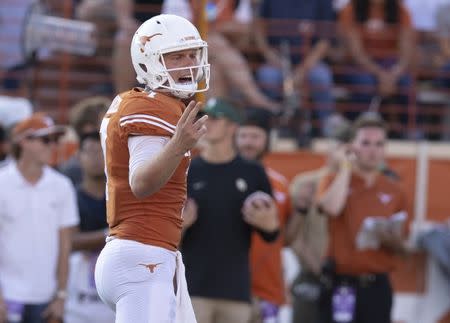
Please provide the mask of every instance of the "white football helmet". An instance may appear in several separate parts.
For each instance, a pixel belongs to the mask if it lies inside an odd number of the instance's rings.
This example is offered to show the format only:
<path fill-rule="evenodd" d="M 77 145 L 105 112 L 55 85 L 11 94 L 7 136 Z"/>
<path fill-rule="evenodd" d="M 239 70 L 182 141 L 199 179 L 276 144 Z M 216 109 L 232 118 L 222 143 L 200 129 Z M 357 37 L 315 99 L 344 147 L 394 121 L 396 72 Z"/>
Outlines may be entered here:
<path fill-rule="evenodd" d="M 196 27 L 190 22 L 184 18 L 174 15 L 163 14 L 151 18 L 142 24 L 136 32 L 132 40 L 131 47 L 131 56 L 133 65 L 137 75 L 137 79 L 139 83 L 144 84 L 153 90 L 157 89 L 167 91 L 180 98 L 190 98 L 194 93 L 207 91 L 209 87 L 210 69 L 208 62 L 207 43 L 201 39 L 200 35 Z M 196 48 L 199 48 L 198 54 L 197 65 L 173 69 L 167 69 L 164 59 L 163 54 Z M 186 70 L 186 76 L 181 82 L 172 78 L 168 72 Z M 199 82 L 205 80 L 203 87 L 199 89 Z"/>

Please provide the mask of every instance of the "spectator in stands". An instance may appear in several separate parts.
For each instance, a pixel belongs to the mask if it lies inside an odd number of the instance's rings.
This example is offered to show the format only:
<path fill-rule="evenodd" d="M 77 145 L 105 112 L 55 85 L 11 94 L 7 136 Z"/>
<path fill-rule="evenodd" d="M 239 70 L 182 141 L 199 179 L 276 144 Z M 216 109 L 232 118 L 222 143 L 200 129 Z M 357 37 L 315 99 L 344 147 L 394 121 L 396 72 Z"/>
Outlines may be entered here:
<path fill-rule="evenodd" d="M 100 125 L 103 117 L 107 110 L 111 102 L 111 100 L 106 97 L 100 96 L 95 96 L 82 100 L 71 108 L 69 117 L 71 126 L 73 127 L 79 139 L 93 132 L 99 132 Z M 81 183 L 82 177 L 82 172 L 78 154 L 75 155 L 60 167 L 60 171 L 71 179 L 74 184 L 77 185 Z"/>
<path fill-rule="evenodd" d="M 197 321 L 201 323 L 230 322 L 248 322 L 251 315 L 251 299 L 249 253 L 252 231 L 256 230 L 266 241 L 274 241 L 278 235 L 278 221 L 276 204 L 270 195 L 272 191 L 268 178 L 262 166 L 253 161 L 245 160 L 237 154 L 234 145 L 234 137 L 241 118 L 234 106 L 222 99 L 213 98 L 207 101 L 204 111 L 209 116 L 204 146 L 199 157 L 192 161 L 188 175 L 188 194 L 189 198 L 183 211 L 183 224 L 185 231 L 181 246 L 186 267 L 186 275 Z"/>
<path fill-rule="evenodd" d="M 407 213 L 406 196 L 399 183 L 381 174 L 378 168 L 384 157 L 384 147 L 386 140 L 385 125 L 376 118 L 360 118 L 354 125 L 354 136 L 349 149 L 342 147 L 338 151 L 339 168 L 336 173 L 325 176 L 319 185 L 317 203 L 319 210 L 329 217 L 329 242 L 328 257 L 333 265 L 332 282 L 329 291 L 324 297 L 320 312 L 321 322 L 341 322 L 344 318 L 348 322 L 375 323 L 391 323 L 392 291 L 388 274 L 395 268 L 397 255 L 407 253 L 404 232 Z M 402 219 L 399 223 L 402 228 L 397 230 L 395 225 L 377 225 L 373 229 L 365 224 L 369 222 L 392 221 L 394 213 L 397 220 Z"/>
<path fill-rule="evenodd" d="M 16 322 L 36 322 L 43 323 L 49 320 L 60 320 L 63 316 L 68 270 L 68 260 L 71 248 L 71 239 L 73 227 L 78 224 L 77 208 L 74 188 L 69 179 L 47 166 L 57 139 L 64 129 L 53 124 L 51 119 L 42 114 L 37 114 L 17 124 L 12 131 L 12 151 L 15 161 L 0 170 L 0 190 L 0 277 L 1 295 L 0 308 L 7 308 L 8 320 Z"/>
<path fill-rule="evenodd" d="M 200 2 L 192 1 L 192 7 L 188 1 L 170 0 L 165 0 L 163 6 L 163 13 L 171 13 L 180 15 L 191 21 L 199 22 L 199 13 L 206 9 L 209 56 L 209 61 L 211 65 L 211 75 L 209 97 L 226 97 L 233 93 L 240 94 L 248 105 L 264 108 L 274 112 L 279 111 L 279 105 L 264 94 L 259 88 L 253 77 L 252 72 L 245 58 L 240 51 L 239 46 L 248 46 L 248 44 L 238 45 L 246 42 L 242 39 L 248 39 L 251 32 L 252 13 L 250 0 L 244 0 L 236 1 L 232 0 L 208 1 L 205 9 L 199 7 Z"/>
<path fill-rule="evenodd" d="M 332 95 L 333 79 L 331 70 L 324 62 L 330 43 L 330 27 L 334 17 L 333 9 L 331 0 L 298 0 L 294 1 L 286 0 L 262 0 L 255 32 L 257 46 L 267 62 L 257 72 L 257 78 L 261 85 L 271 97 L 277 100 L 282 100 L 287 93 L 283 93 L 282 86 L 283 82 L 287 77 L 292 79 L 294 89 L 301 92 L 305 89 L 304 85 L 309 84 L 311 97 L 314 104 L 313 108 L 322 125 L 330 114 L 334 111 L 334 101 Z M 281 49 L 288 43 L 289 51 Z M 286 34 L 285 29 L 294 31 Z"/>
<path fill-rule="evenodd" d="M 104 172 L 103 155 L 98 131 L 84 134 L 80 139 L 79 159 L 83 177 L 81 184 L 77 188 L 77 195 L 80 223 L 77 231 L 73 237 L 73 252 L 71 256 L 68 292 L 68 299 L 66 305 L 65 323 L 83 323 L 87 322 L 106 323 L 114 323 L 114 314 L 109 307 L 102 302 L 98 296 L 94 281 L 94 270 L 98 255 L 105 244 L 105 238 L 107 229 L 105 191 L 106 182 Z"/>
<path fill-rule="evenodd" d="M 290 195 L 294 210 L 294 215 L 300 220 L 299 224 L 294 232 L 287 232 L 295 237 L 291 247 L 298 258 L 301 268 L 299 273 L 292 286 L 293 323 L 316 323 L 319 317 L 319 299 L 321 288 L 321 276 L 328 243 L 328 231 L 327 220 L 314 205 L 314 199 L 317 193 L 318 185 L 322 178 L 328 174 L 336 172 L 339 168 L 338 152 L 347 147 L 352 138 L 352 131 L 348 122 L 338 127 L 329 142 L 326 164 L 318 170 L 298 174 L 292 181 L 290 187 Z"/>
<path fill-rule="evenodd" d="M 339 19 L 342 35 L 346 42 L 352 61 L 363 71 L 359 72 L 352 72 L 348 79 L 349 84 L 353 87 L 352 101 L 356 103 L 365 103 L 364 110 L 374 96 L 378 95 L 384 98 L 394 98 L 397 103 L 407 105 L 411 81 L 411 77 L 407 75 L 411 65 L 414 52 L 414 32 L 409 12 L 400 0 L 353 0 L 339 13 Z"/>
<path fill-rule="evenodd" d="M 128 90 L 134 85 L 137 85 L 136 77 L 134 69 L 132 65 L 130 53 L 130 45 L 132 37 L 141 24 L 152 17 L 161 13 L 161 7 L 163 0 L 113 0 L 116 15 L 117 29 L 116 35 L 114 41 L 113 64 L 113 75 L 115 90 L 116 94 Z"/>
<path fill-rule="evenodd" d="M 0 57 L 2 58 L 0 62 L 1 82 L 0 89 L 10 95 L 28 97 L 27 79 L 29 81 L 29 70 L 22 44 L 22 39 L 24 30 L 23 26 L 30 6 L 35 1 L 31 0 L 18 0 L 10 3 L 2 1 L 0 4 L 0 19 L 2 28 L 0 28 L 0 36 L 3 41 L 0 42 Z"/>
<path fill-rule="evenodd" d="M 439 49 L 437 52 L 437 58 L 435 62 L 440 73 L 435 82 L 440 91 L 445 91 L 444 94 L 447 100 L 450 87 L 450 20 L 449 16 L 450 12 L 450 3 L 443 2 L 436 10 L 436 30 L 438 39 Z M 450 113 L 447 106 L 443 115 L 439 115 L 439 117 L 442 122 L 443 128 L 441 139 L 448 141 L 450 138 Z"/>
<path fill-rule="evenodd" d="M 448 90 L 450 87 L 450 15 L 450 3 L 439 5 L 436 16 L 437 26 L 436 30 L 438 34 L 440 51 L 440 62 L 442 71 L 445 75 L 439 78 L 439 85 L 443 88 Z"/>
<path fill-rule="evenodd" d="M 89 91 L 89 95 L 98 95 L 113 96 L 114 92 L 114 85 L 111 64 L 112 55 L 114 44 L 114 38 L 117 28 L 116 18 L 117 14 L 114 10 L 113 0 L 82 0 L 76 7 L 75 14 L 75 18 L 95 24 L 96 30 L 95 35 L 97 42 L 95 54 L 91 57 L 73 57 L 72 66 L 78 73 L 83 74 L 85 88 Z"/>
<path fill-rule="evenodd" d="M 286 295 L 281 256 L 282 249 L 286 242 L 285 240 L 284 229 L 291 214 L 291 208 L 288 189 L 288 182 L 285 177 L 270 167 L 265 167 L 267 175 L 271 184 L 274 196 L 278 209 L 278 215 L 281 232 L 277 240 L 271 243 L 265 242 L 258 233 L 253 233 L 251 242 L 250 261 L 253 302 L 256 308 L 253 312 L 253 317 L 252 322 L 257 323 L 266 323 L 277 322 L 280 307 L 286 303 Z M 269 113 L 260 109 L 248 109 L 245 119 L 237 131 L 236 142 L 237 148 L 241 156 L 249 160 L 254 160 L 260 162 L 269 150 L 269 135 L 271 127 L 271 117 Z"/>

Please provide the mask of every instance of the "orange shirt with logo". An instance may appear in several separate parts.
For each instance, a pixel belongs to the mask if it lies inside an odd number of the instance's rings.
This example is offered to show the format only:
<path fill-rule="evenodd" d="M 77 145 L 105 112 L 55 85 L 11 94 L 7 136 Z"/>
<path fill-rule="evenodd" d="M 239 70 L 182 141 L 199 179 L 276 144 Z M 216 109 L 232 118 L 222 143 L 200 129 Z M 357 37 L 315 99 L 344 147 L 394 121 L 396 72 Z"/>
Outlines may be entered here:
<path fill-rule="evenodd" d="M 128 137 L 133 136 L 157 136 L 172 137 L 179 119 L 185 109 L 185 105 L 177 99 L 155 92 L 148 93 L 139 88 L 135 88 L 116 97 L 103 120 L 101 128 L 101 137 L 105 157 L 107 181 L 107 217 L 110 230 L 110 235 L 118 238 L 133 240 L 143 243 L 161 247 L 174 251 L 177 249 L 181 236 L 182 220 L 181 215 L 186 196 L 186 176 L 190 161 L 190 153 L 186 154 L 169 180 L 159 191 L 143 199 L 136 198 L 132 192 L 129 183 L 129 162 Z"/>
<path fill-rule="evenodd" d="M 344 32 L 351 28 L 356 28 L 360 33 L 364 49 L 371 54 L 371 56 L 378 58 L 395 57 L 397 56 L 399 47 L 399 32 L 400 28 L 412 28 L 412 20 L 407 8 L 403 5 L 399 5 L 399 17 L 397 25 L 388 25 L 384 18 L 384 5 L 371 5 L 370 7 L 367 21 L 362 25 L 355 17 L 353 4 L 350 3 L 342 9 L 339 15 L 339 22 L 343 28 Z"/>
<path fill-rule="evenodd" d="M 284 235 L 282 232 L 276 241 L 268 243 L 263 240 L 258 233 L 254 232 L 252 236 L 250 255 L 252 294 L 260 298 L 278 305 L 285 304 L 285 293 L 281 253 L 284 243 Z M 270 168 L 266 168 L 266 172 L 270 181 L 278 209 L 280 228 L 284 227 L 291 212 L 291 206 L 287 179 L 282 175 Z"/>
<path fill-rule="evenodd" d="M 389 250 L 384 248 L 365 250 L 359 250 L 356 245 L 356 239 L 357 235 L 360 230 L 364 220 L 368 217 L 374 216 L 388 217 L 398 212 L 407 210 L 406 194 L 397 182 L 381 174 L 378 175 L 372 186 L 368 187 L 364 179 L 354 173 L 351 176 L 348 196 L 344 209 L 338 216 L 329 218 L 329 239 L 328 256 L 332 257 L 336 262 L 338 274 L 347 274 L 352 275 L 391 272 L 395 267 L 397 259 L 396 254 Z M 334 176 L 331 175 L 324 178 L 319 187 L 319 196 L 322 195 L 333 181 Z"/>

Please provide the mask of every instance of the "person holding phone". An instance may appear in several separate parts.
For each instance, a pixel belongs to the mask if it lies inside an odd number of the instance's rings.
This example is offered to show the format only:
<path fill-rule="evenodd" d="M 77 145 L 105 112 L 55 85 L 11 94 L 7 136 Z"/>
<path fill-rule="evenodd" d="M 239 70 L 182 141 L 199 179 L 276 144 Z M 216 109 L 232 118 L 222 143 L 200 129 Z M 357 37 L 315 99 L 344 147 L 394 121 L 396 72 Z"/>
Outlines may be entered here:
<path fill-rule="evenodd" d="M 323 178 L 318 188 L 317 206 L 322 213 L 329 217 L 329 238 L 328 257 L 334 265 L 334 274 L 330 293 L 325 296 L 321 304 L 320 321 L 324 323 L 345 322 L 372 323 L 390 323 L 393 293 L 388 274 L 395 269 L 397 256 L 408 251 L 405 239 L 405 233 L 399 235 L 389 228 L 376 232 L 380 244 L 375 247 L 363 250 L 357 247 L 357 236 L 364 222 L 368 217 L 375 216 L 387 218 L 398 212 L 406 212 L 407 208 L 406 195 L 398 182 L 380 173 L 379 166 L 384 159 L 384 150 L 387 137 L 384 123 L 379 118 L 363 117 L 356 121 L 353 128 L 354 136 L 349 149 L 344 148 L 339 151 L 339 168 L 337 172 Z"/>

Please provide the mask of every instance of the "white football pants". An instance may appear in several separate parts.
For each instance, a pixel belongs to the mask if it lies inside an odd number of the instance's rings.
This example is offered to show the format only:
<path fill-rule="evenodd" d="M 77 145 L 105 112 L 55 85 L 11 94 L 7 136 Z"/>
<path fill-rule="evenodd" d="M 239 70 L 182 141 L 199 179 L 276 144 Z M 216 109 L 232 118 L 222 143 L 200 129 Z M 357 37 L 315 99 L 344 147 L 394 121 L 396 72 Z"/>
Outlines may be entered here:
<path fill-rule="evenodd" d="M 196 323 L 191 301 L 188 293 L 181 253 L 154 246 L 143 244 L 135 241 L 109 238 L 97 261 L 95 273 L 95 280 L 98 293 L 102 300 L 116 312 L 116 323 Z M 177 282 L 177 293 L 174 292 L 174 278 L 176 272 Z"/>

